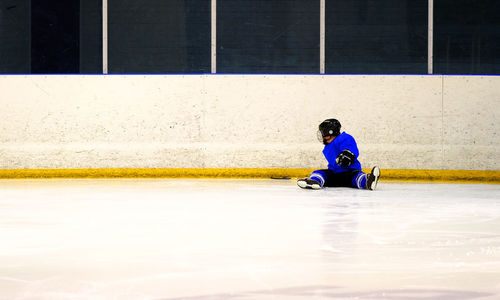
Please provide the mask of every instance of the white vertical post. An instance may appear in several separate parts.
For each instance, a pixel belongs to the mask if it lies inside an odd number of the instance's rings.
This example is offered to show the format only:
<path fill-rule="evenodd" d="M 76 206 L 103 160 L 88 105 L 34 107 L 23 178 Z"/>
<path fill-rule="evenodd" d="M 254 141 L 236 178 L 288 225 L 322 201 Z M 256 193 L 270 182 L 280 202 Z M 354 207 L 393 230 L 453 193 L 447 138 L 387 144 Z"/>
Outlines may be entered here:
<path fill-rule="evenodd" d="M 433 19 L 433 14 L 434 16 L 433 9 L 433 5 L 434 1 L 432 0 L 428 0 L 428 74 L 433 74 L 433 24 L 434 26 Z"/>
<path fill-rule="evenodd" d="M 211 0 L 211 73 L 216 73 L 216 21 L 216 9 L 217 5 L 216 4 L 216 0 Z"/>
<path fill-rule="evenodd" d="M 320 0 L 320 74 L 325 74 L 325 0 Z"/>
<path fill-rule="evenodd" d="M 102 62 L 103 74 L 108 74 L 108 1 L 106 0 L 102 0 Z"/>

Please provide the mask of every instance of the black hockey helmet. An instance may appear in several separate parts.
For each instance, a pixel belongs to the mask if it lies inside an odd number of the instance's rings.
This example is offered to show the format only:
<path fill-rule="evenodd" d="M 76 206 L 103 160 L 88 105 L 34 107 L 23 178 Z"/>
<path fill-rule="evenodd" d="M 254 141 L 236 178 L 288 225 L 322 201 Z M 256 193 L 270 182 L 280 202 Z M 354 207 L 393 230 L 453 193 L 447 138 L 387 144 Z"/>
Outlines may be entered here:
<path fill-rule="evenodd" d="M 323 142 L 323 138 L 329 136 L 336 136 L 340 135 L 340 133 L 341 125 L 339 121 L 335 119 L 328 119 L 324 121 L 319 125 L 318 135 L 318 139 Z"/>

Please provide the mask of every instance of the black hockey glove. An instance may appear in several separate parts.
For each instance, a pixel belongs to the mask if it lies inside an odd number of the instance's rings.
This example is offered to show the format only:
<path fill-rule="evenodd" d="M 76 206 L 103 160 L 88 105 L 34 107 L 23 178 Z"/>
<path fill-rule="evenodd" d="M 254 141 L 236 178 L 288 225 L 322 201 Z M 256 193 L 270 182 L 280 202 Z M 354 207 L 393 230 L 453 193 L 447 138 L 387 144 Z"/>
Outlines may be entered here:
<path fill-rule="evenodd" d="M 347 150 L 343 150 L 336 159 L 336 163 L 343 168 L 346 168 L 350 166 L 354 162 L 356 158 L 354 154 L 350 151 L 346 149 Z"/>

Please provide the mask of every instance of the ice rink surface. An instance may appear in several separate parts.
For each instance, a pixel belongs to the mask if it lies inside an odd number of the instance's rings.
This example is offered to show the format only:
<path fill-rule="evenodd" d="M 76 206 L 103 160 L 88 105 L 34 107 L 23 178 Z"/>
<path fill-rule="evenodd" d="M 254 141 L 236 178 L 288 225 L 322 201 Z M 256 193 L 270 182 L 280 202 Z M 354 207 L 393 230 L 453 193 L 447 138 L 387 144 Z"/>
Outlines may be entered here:
<path fill-rule="evenodd" d="M 500 185 L 380 183 L 377 191 L 333 188 L 316 191 L 299 189 L 291 180 L 154 179 L 122 180 L 0 180 L 0 299 L 155 299 L 159 300 L 260 299 L 500 299 Z"/>

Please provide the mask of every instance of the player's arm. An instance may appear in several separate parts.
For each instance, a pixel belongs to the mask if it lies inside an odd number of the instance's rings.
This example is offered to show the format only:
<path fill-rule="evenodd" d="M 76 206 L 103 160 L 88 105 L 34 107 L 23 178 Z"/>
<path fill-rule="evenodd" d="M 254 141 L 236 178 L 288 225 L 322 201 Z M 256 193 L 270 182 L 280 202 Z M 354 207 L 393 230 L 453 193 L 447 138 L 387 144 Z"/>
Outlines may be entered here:
<path fill-rule="evenodd" d="M 343 168 L 347 168 L 354 163 L 359 153 L 355 140 L 351 137 L 347 139 L 340 145 L 341 150 L 342 149 L 343 149 L 336 159 L 336 163 L 341 167 Z"/>

